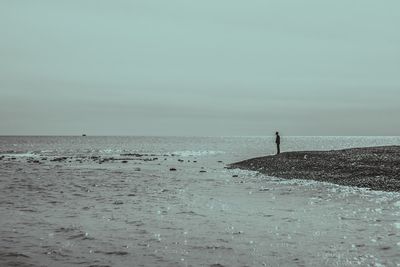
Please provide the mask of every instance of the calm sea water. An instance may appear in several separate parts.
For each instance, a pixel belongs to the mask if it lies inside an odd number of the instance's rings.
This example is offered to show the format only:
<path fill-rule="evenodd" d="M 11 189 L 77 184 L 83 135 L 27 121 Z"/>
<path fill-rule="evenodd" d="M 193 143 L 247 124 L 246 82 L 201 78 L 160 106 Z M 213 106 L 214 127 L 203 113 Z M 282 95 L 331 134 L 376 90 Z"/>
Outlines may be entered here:
<path fill-rule="evenodd" d="M 226 164 L 275 152 L 273 137 L 0 137 L 0 266 L 354 266 L 399 266 L 400 258 L 400 195 L 396 193 L 377 192 L 322 183 L 297 180 L 287 181 L 250 172 L 225 169 Z M 324 150 L 367 146 L 400 145 L 400 137 L 282 137 L 282 150 Z"/>

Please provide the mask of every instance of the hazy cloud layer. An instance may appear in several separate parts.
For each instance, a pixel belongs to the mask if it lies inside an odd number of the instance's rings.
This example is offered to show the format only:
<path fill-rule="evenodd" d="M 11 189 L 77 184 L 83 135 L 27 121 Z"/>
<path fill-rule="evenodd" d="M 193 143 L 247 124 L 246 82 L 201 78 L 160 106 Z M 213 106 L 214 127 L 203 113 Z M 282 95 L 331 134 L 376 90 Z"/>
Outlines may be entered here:
<path fill-rule="evenodd" d="M 400 112 L 400 30 L 400 1 L 341 0 L 333 1 L 308 0 L 278 1 L 252 0 L 247 1 L 209 0 L 196 1 L 180 0 L 160 1 L 50 0 L 27 1 L 17 0 L 0 0 L 0 134 L 49 134 L 196 135 L 271 135 L 276 128 L 288 135 L 400 135 L 398 116 Z"/>

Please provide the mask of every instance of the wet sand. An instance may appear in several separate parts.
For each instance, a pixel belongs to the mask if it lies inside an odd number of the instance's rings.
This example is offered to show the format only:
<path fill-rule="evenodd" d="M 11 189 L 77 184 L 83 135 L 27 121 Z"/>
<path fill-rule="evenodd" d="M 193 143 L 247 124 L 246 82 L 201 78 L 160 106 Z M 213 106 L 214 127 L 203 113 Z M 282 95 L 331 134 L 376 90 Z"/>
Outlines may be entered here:
<path fill-rule="evenodd" d="M 231 164 L 229 168 L 237 168 L 256 171 L 271 176 L 289 179 L 303 179 L 327 182 L 342 185 L 369 188 L 373 190 L 400 192 L 400 146 L 383 146 L 381 147 L 355 148 L 342 150 L 286 152 L 279 155 L 261 157 L 247 160 Z"/>

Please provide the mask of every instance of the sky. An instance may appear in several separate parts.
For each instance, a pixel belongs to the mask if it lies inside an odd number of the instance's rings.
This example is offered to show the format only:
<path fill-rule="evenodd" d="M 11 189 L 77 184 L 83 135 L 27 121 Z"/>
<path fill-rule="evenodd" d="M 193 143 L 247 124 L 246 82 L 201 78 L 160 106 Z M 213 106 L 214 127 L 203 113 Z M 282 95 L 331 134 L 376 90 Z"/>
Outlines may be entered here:
<path fill-rule="evenodd" d="M 38 0 L 34 1 L 12 0 L 0 0 L 0 135 L 96 135 L 253 136 L 273 135 L 277 129 L 284 135 L 400 135 L 400 15 L 400 0 L 338 0 L 332 1 L 310 0 L 237 0 L 142 0 Z"/>

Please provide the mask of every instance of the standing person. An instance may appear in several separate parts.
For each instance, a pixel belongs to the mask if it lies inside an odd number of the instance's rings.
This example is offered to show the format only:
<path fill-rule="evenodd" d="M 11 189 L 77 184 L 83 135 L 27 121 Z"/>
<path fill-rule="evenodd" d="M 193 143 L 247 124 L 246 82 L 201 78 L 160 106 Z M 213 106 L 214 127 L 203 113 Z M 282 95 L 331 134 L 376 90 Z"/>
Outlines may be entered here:
<path fill-rule="evenodd" d="M 279 132 L 276 132 L 276 138 L 275 142 L 277 146 L 277 155 L 280 154 L 280 137 Z"/>

